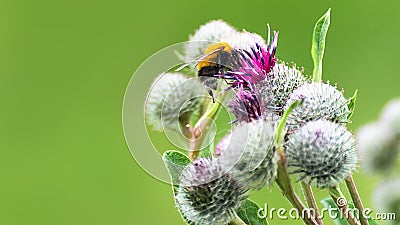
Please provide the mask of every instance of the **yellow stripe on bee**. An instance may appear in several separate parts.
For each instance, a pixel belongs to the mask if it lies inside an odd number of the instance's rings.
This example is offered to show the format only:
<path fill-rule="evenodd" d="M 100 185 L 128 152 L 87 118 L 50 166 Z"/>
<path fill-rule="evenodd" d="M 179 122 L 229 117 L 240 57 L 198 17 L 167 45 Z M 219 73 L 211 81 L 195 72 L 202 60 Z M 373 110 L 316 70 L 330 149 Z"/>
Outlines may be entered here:
<path fill-rule="evenodd" d="M 212 44 L 206 48 L 205 53 L 205 54 L 209 54 L 213 52 L 215 52 L 214 53 L 206 57 L 201 61 L 198 64 L 198 70 L 199 70 L 203 67 L 208 66 L 212 66 L 216 65 L 216 59 L 219 53 L 223 51 L 224 52 L 232 53 L 231 52 L 232 50 L 230 45 L 228 43 L 224 42 L 217 42 L 219 43 Z"/>
<path fill-rule="evenodd" d="M 212 44 L 206 48 L 205 53 L 206 54 L 210 53 L 216 50 L 219 50 L 231 53 L 231 47 L 228 43 L 224 42 L 220 42 L 218 43 Z"/>

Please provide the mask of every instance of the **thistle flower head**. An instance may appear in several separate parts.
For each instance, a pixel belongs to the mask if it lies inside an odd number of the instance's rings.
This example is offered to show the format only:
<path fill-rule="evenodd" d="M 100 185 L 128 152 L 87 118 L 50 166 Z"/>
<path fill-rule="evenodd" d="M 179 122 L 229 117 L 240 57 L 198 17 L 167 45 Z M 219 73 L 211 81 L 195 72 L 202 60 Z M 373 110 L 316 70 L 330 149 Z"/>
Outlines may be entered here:
<path fill-rule="evenodd" d="M 400 179 L 398 178 L 396 179 L 387 181 L 384 183 L 378 186 L 378 188 L 374 191 L 373 198 L 372 200 L 378 209 L 383 213 L 395 213 L 396 215 L 396 220 L 391 222 L 393 222 L 393 224 L 398 224 L 398 222 L 400 222 L 400 191 L 399 193 L 400 185 Z"/>
<path fill-rule="evenodd" d="M 306 179 L 320 188 L 325 188 L 335 185 L 353 172 L 357 166 L 358 157 L 356 147 L 356 142 L 351 133 L 344 127 L 330 121 L 324 120 L 318 120 L 307 123 L 299 129 L 289 136 L 289 141 L 285 144 L 288 167 L 294 170 L 291 172 L 300 174 L 300 179 Z"/>
<path fill-rule="evenodd" d="M 275 123 L 270 121 L 260 120 L 240 124 L 233 129 L 232 132 L 229 144 L 218 159 L 223 171 L 229 171 L 233 178 L 246 188 L 259 190 L 266 184 L 271 185 L 276 175 L 278 156 L 274 143 L 274 133 Z"/>
<path fill-rule="evenodd" d="M 282 115 L 284 111 L 284 106 L 286 105 L 290 95 L 294 92 L 293 91 L 302 85 L 307 81 L 307 78 L 303 75 L 301 71 L 294 66 L 288 66 L 284 63 L 280 63 L 275 65 L 270 73 L 265 80 L 256 85 L 260 90 L 262 96 L 264 100 L 267 100 L 271 107 L 275 108 L 279 115 Z"/>
<path fill-rule="evenodd" d="M 181 74 L 177 73 L 165 73 L 160 76 L 153 84 L 151 89 L 148 95 L 145 107 L 145 114 L 147 122 L 156 130 L 161 131 L 165 128 L 173 130 L 179 131 L 179 121 L 182 117 L 199 109 L 201 105 L 202 97 L 205 94 L 204 89 L 196 79 L 192 78 L 188 78 Z"/>
<path fill-rule="evenodd" d="M 235 76 L 239 81 L 244 81 L 248 83 L 253 84 L 263 81 L 274 66 L 277 60 L 275 57 L 275 55 L 277 44 L 278 32 L 274 31 L 274 35 L 272 39 L 270 39 L 270 29 L 268 25 L 268 42 L 266 45 L 259 40 L 255 39 L 253 43 L 247 43 L 251 47 L 244 48 L 240 48 L 237 50 L 238 58 L 238 67 L 237 71 L 232 71 L 231 74 Z"/>
<path fill-rule="evenodd" d="M 225 40 L 229 37 L 238 33 L 236 29 L 228 24 L 222 20 L 213 20 L 201 26 L 193 35 L 189 37 L 189 42 L 185 44 L 184 52 L 185 56 L 185 61 L 190 61 L 203 54 L 206 48 L 211 44 L 217 42 L 221 42 Z"/>
<path fill-rule="evenodd" d="M 397 139 L 386 125 L 380 122 L 376 122 L 364 126 L 359 130 L 357 135 L 358 137 L 359 147 L 361 159 L 361 165 L 364 170 L 370 173 L 386 173 L 390 172 L 394 169 L 396 165 L 396 161 L 400 152 L 400 147 L 399 140 Z"/>
<path fill-rule="evenodd" d="M 286 109 L 295 101 L 299 99 L 303 99 L 303 103 L 300 107 L 295 108 L 288 118 L 288 122 L 289 132 L 291 132 L 307 122 L 319 119 L 323 119 L 342 124 L 348 122 L 348 117 L 350 113 L 348 106 L 348 101 L 344 97 L 342 92 L 338 91 L 336 87 L 331 86 L 330 84 L 318 83 L 306 83 L 294 90 L 286 104 L 285 109 Z"/>
<path fill-rule="evenodd" d="M 249 89 L 242 88 L 244 86 L 239 86 L 234 98 L 230 101 L 228 105 L 232 112 L 236 117 L 237 120 L 240 121 L 248 122 L 262 118 L 262 116 L 266 114 L 266 110 L 264 101 L 262 99 L 260 94 L 258 90 L 253 86 Z"/>
<path fill-rule="evenodd" d="M 176 199 L 177 205 L 185 219 L 198 225 L 217 225 L 229 223 L 235 216 L 235 212 L 240 206 L 243 200 L 247 198 L 247 191 L 227 173 L 222 173 L 221 170 L 216 162 L 209 159 L 202 158 L 193 162 L 182 171 L 180 184 L 177 192 Z"/>

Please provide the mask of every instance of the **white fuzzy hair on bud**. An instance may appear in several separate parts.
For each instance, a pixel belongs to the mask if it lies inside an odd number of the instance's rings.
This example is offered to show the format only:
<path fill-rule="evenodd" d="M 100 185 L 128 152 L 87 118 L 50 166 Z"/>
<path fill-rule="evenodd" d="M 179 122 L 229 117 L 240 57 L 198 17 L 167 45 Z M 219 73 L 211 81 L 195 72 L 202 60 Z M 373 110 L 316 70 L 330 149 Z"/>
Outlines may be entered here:
<path fill-rule="evenodd" d="M 192 223 L 199 225 L 220 225 L 229 223 L 236 215 L 236 211 L 240 206 L 243 200 L 247 199 L 247 189 L 243 188 L 240 184 L 231 177 L 229 173 L 223 173 L 217 162 L 207 158 L 203 158 L 195 161 L 188 165 L 182 172 L 180 180 L 181 180 L 176 197 L 176 203 L 184 219 L 191 224 Z"/>
<path fill-rule="evenodd" d="M 256 44 L 266 49 L 267 48 L 267 44 L 264 38 L 258 34 L 249 32 L 245 30 L 239 31 L 224 21 L 222 20 L 213 20 L 201 26 L 194 34 L 189 37 L 189 42 L 186 43 L 184 47 L 184 56 L 181 60 L 190 61 L 204 54 L 205 51 L 208 46 L 214 43 L 221 42 L 225 42 L 229 44 L 233 49 L 241 49 L 249 51 L 256 46 Z M 272 41 L 277 42 L 276 38 Z"/>
<path fill-rule="evenodd" d="M 318 120 L 307 123 L 299 129 L 289 136 L 289 140 L 285 145 L 285 151 L 287 158 L 287 162 L 291 172 L 300 175 L 300 180 L 306 180 L 312 184 L 316 184 L 317 187 L 322 188 L 330 187 L 338 183 L 351 174 L 355 170 L 358 160 L 358 153 L 356 147 L 356 141 L 351 133 L 344 127 L 330 121 L 324 120 Z"/>
<path fill-rule="evenodd" d="M 145 116 L 147 121 L 155 130 L 162 131 L 166 128 L 170 130 L 179 131 L 180 127 L 180 119 L 185 116 L 199 109 L 202 99 L 205 94 L 205 90 L 197 79 L 185 77 L 184 75 L 177 73 L 163 73 L 153 84 L 147 98 L 145 108 Z"/>
<path fill-rule="evenodd" d="M 257 43 L 260 47 L 267 48 L 267 45 L 265 39 L 259 35 L 258 34 L 249 32 L 245 30 L 241 31 L 243 32 L 237 32 L 232 35 L 228 36 L 225 37 L 222 41 L 226 42 L 234 49 L 240 49 L 248 51 L 251 51 L 251 48 L 256 46 Z"/>
<path fill-rule="evenodd" d="M 205 50 L 210 44 L 226 40 L 226 38 L 237 34 L 238 31 L 233 27 L 228 24 L 222 20 L 213 20 L 201 26 L 194 34 L 189 37 L 189 42 L 185 43 L 184 54 L 185 54 L 184 61 L 190 61 L 203 54 Z"/>
<path fill-rule="evenodd" d="M 342 92 L 337 90 L 337 88 L 325 83 L 305 83 L 294 91 L 290 96 L 285 107 L 286 110 L 293 102 L 303 98 L 303 104 L 293 110 L 293 112 L 289 115 L 287 125 L 288 123 L 289 133 L 290 133 L 297 129 L 302 125 L 309 121 L 312 121 L 320 119 L 324 119 L 341 124 L 347 123 L 350 112 L 348 105 L 348 100 L 345 99 Z"/>
<path fill-rule="evenodd" d="M 258 190 L 262 188 L 265 185 L 271 185 L 275 178 L 277 171 L 278 154 L 274 144 L 274 135 L 275 123 L 263 120 L 256 120 L 249 123 L 244 123 L 240 124 L 233 129 L 230 138 L 230 142 L 219 158 L 222 170 L 231 172 L 233 178 L 246 188 Z"/>

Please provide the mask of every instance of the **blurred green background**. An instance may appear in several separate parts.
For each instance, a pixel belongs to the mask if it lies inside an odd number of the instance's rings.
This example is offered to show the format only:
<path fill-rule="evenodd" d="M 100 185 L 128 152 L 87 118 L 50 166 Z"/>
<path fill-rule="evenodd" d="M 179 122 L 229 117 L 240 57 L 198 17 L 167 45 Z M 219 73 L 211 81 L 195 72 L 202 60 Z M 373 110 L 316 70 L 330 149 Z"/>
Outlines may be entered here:
<path fill-rule="evenodd" d="M 400 50 L 400 2 L 395 0 L 385 1 L 327 1 L 323 0 L 303 1 L 288 0 L 284 1 L 138 1 L 116 0 L 112 1 L 42 0 L 31 1 L 17 0 L 0 0 L 0 225 L 82 225 L 183 224 L 173 205 L 171 188 L 146 174 L 134 161 L 125 143 L 123 134 L 121 116 L 124 91 L 134 71 L 145 59 L 158 50 L 169 45 L 187 40 L 189 34 L 208 20 L 221 18 L 241 29 L 259 33 L 266 37 L 265 21 L 280 32 L 277 53 L 278 57 L 305 67 L 307 74 L 313 70 L 310 52 L 312 30 L 315 22 L 328 8 L 332 8 L 331 21 L 324 61 L 324 79 L 339 84 L 349 98 L 357 87 L 359 94 L 356 111 L 350 128 L 354 130 L 363 124 L 376 118 L 381 108 L 388 99 L 399 95 L 398 55 Z M 275 207 L 289 206 L 275 187 L 271 191 L 264 190 L 251 196 L 260 204 L 267 202 Z M 370 206 L 370 195 L 378 179 L 360 173 L 355 176 L 366 205 Z M 271 224 L 293 224 L 293 221 L 274 220 Z M 144 99 L 138 99 L 138 110 L 142 110 L 141 105 Z M 317 196 L 325 196 L 325 191 L 319 191 Z M 140 123 L 144 118 L 135 118 Z"/>

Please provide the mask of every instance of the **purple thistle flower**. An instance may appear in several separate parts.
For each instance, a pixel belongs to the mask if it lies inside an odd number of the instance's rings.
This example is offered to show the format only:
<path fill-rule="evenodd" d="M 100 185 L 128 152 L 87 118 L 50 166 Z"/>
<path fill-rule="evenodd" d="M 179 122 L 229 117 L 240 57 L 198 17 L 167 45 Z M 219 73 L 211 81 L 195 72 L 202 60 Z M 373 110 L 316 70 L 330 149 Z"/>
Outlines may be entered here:
<path fill-rule="evenodd" d="M 264 81 L 275 65 L 277 61 L 275 57 L 278 36 L 278 32 L 274 31 L 273 37 L 270 36 L 270 28 L 268 24 L 268 36 L 267 43 L 262 43 L 251 35 L 250 33 L 244 33 L 249 35 L 247 37 L 248 44 L 245 46 L 251 46 L 253 47 L 241 48 L 235 48 L 231 47 L 231 51 L 225 52 L 226 56 L 224 60 L 216 58 L 211 60 L 211 62 L 216 64 L 220 69 L 210 72 L 206 75 L 201 75 L 209 78 L 219 78 L 223 79 L 231 86 L 236 88 L 240 86 L 247 87 L 252 84 L 255 84 Z"/>
<path fill-rule="evenodd" d="M 233 86 L 241 84 L 255 84 L 260 82 L 264 80 L 271 71 L 277 61 L 275 57 L 278 36 L 278 32 L 274 31 L 274 35 L 271 41 L 270 36 L 270 28 L 268 24 L 268 42 L 266 47 L 261 46 L 257 43 L 255 43 L 255 46 L 250 48 L 251 51 L 246 50 L 242 49 L 237 50 L 237 67 L 236 71 L 229 72 L 237 81 L 233 83 Z"/>
<path fill-rule="evenodd" d="M 238 121 L 242 121 L 249 122 L 260 119 L 265 113 L 265 105 L 263 100 L 262 102 L 261 96 L 258 90 L 254 86 L 250 86 L 245 89 L 243 85 L 239 85 L 238 90 L 235 94 L 235 98 L 230 102 L 229 106 L 236 117 Z"/>

